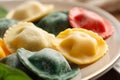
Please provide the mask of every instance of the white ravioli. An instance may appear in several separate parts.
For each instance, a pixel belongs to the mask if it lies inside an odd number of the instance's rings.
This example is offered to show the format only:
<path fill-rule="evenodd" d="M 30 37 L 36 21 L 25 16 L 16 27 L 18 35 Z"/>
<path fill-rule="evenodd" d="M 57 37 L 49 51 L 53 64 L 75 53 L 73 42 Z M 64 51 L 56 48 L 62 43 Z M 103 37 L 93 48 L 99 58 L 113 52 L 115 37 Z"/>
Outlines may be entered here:
<path fill-rule="evenodd" d="M 47 5 L 43 4 L 39 3 L 41 2 L 35 1 L 28 1 L 30 2 L 26 2 L 20 5 L 16 8 L 14 10 L 10 11 L 6 17 L 6 18 L 10 18 L 15 19 L 19 21 L 36 21 L 36 20 L 41 18 L 46 15 L 52 12 L 54 8 L 55 7 L 51 4 L 45 4 Z"/>

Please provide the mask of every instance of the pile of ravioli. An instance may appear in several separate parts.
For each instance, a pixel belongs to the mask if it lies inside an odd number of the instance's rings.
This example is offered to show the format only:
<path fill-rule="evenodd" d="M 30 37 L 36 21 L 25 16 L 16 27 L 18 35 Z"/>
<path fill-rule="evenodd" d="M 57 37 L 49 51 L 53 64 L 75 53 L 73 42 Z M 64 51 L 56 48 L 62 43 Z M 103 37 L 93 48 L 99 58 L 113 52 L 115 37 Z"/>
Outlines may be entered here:
<path fill-rule="evenodd" d="M 70 10 L 62 11 L 54 11 L 55 7 L 54 5 L 50 4 L 43 4 L 39 2 L 35 1 L 30 1 L 20 5 L 16 8 L 10 11 L 4 19 L 0 19 L 0 54 L 1 52 L 0 57 L 1 58 L 0 62 L 8 65 L 9 66 L 20 69 L 29 75 L 33 77 L 31 78 L 35 80 L 41 78 L 45 80 L 67 80 L 72 78 L 76 76 L 80 71 L 78 65 L 86 65 L 95 62 L 101 58 L 106 54 L 108 50 L 108 46 L 105 40 L 111 36 L 112 36 L 114 30 L 110 22 L 97 14 L 89 10 L 83 8 L 77 7 L 74 8 Z M 21 65 L 28 69 L 32 74 L 32 75 L 24 69 L 17 67 L 17 66 Z M 92 17 L 96 15 L 96 18 Z M 37 79 L 35 79 L 35 76 L 37 76 Z"/>

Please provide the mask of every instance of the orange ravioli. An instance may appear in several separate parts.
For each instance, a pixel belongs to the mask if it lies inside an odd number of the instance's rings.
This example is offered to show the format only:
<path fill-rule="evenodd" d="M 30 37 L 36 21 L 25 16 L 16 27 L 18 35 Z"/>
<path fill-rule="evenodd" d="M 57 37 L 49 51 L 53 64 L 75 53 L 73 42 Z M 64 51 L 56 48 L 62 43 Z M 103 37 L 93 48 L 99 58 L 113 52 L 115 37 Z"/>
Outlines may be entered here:
<path fill-rule="evenodd" d="M 64 31 L 58 34 L 57 38 L 58 40 L 56 44 L 54 44 L 54 48 L 61 52 L 68 60 L 74 63 L 79 64 L 87 64 L 92 63 L 99 59 L 107 52 L 108 48 L 107 44 L 106 43 L 103 39 L 103 38 L 98 35 L 99 34 L 94 33 L 94 32 L 79 28 L 74 28 L 72 29 L 67 29 Z"/>
<path fill-rule="evenodd" d="M 1 46 L 0 47 L 0 58 L 2 58 L 6 56 L 4 51 L 3 50 Z"/>
<path fill-rule="evenodd" d="M 2 39 L 0 37 L 0 58 L 2 58 L 6 56 L 5 52 L 3 48 L 3 44 L 4 44 Z"/>
<path fill-rule="evenodd" d="M 7 49 L 3 39 L 1 37 L 0 40 L 0 44 L 1 48 L 5 54 L 6 55 L 12 54 L 11 53 L 11 51 L 10 53 L 8 49 Z"/>

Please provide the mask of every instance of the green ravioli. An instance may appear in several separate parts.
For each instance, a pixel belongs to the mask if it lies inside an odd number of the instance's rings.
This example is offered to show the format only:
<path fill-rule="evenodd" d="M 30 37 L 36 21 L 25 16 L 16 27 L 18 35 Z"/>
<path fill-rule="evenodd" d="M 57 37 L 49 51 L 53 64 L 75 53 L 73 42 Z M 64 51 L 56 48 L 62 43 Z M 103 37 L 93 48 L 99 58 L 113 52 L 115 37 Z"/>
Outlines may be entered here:
<path fill-rule="evenodd" d="M 68 61 L 58 52 L 57 51 L 50 48 L 45 48 L 41 50 L 36 52 L 32 52 L 24 49 L 22 48 L 20 49 L 18 49 L 17 52 L 10 55 L 0 60 L 0 63 L 3 63 L 11 67 L 20 69 L 30 76 L 33 80 L 69 80 L 74 77 L 79 73 L 80 73 L 80 70 L 78 66 L 74 64 L 70 63 L 68 63 Z"/>
<path fill-rule="evenodd" d="M 52 49 L 48 48 L 45 48 L 37 52 L 31 52 L 24 49 L 20 49 L 17 51 L 18 55 L 19 58 L 22 64 L 24 64 L 24 66 L 25 66 L 30 70 L 36 74 L 40 77 L 44 79 L 45 80 L 68 80 L 76 76 L 79 72 L 80 71 L 78 67 L 75 67 L 72 69 L 66 59 L 58 52 Z"/>
<path fill-rule="evenodd" d="M 59 12 L 55 12 L 48 15 L 44 17 L 37 23 L 35 23 L 37 26 L 45 30 L 50 33 L 52 33 L 56 35 L 60 32 L 68 28 L 70 28 L 69 22 L 68 19 L 68 11 L 57 11 Z"/>
<path fill-rule="evenodd" d="M 3 37 L 6 30 L 14 24 L 18 23 L 17 22 L 16 20 L 11 19 L 1 18 L 0 21 L 0 37 Z"/>

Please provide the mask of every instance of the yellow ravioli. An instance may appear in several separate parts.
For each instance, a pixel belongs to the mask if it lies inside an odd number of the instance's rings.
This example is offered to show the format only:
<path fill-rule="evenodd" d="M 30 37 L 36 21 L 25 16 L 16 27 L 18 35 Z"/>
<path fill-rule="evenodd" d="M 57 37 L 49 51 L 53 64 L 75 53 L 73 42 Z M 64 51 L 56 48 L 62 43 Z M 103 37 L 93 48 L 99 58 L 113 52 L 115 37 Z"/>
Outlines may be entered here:
<path fill-rule="evenodd" d="M 37 27 L 32 23 L 28 22 L 19 22 L 19 23 L 10 27 L 6 32 L 4 36 L 4 39 L 6 46 L 10 52 L 14 52 L 19 48 L 24 48 L 31 51 L 37 51 L 47 47 L 52 47 L 52 42 L 54 42 L 55 38 L 55 36 L 51 34 L 50 34 L 43 30 Z"/>
<path fill-rule="evenodd" d="M 41 18 L 46 15 L 52 12 L 54 7 L 52 4 L 48 4 L 44 5 L 46 4 L 41 4 L 40 2 L 34 1 L 31 1 L 24 3 L 19 6 L 15 9 L 9 12 L 7 16 L 6 17 L 6 18 L 10 18 L 15 19 L 19 21 L 36 21 L 36 20 Z"/>
<path fill-rule="evenodd" d="M 58 40 L 56 44 L 54 44 L 54 49 L 56 49 L 62 53 L 68 60 L 77 64 L 87 64 L 92 63 L 99 59 L 107 52 L 108 48 L 106 43 L 98 34 L 94 33 L 94 32 L 79 28 L 74 28 L 72 29 L 67 29 L 64 31 L 58 34 L 57 38 Z"/>

